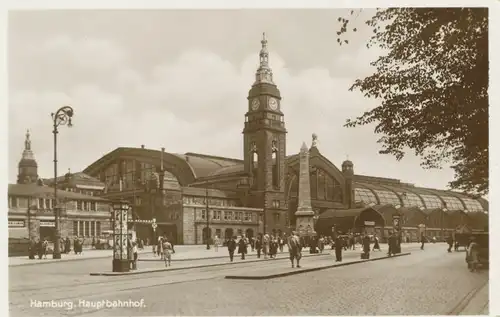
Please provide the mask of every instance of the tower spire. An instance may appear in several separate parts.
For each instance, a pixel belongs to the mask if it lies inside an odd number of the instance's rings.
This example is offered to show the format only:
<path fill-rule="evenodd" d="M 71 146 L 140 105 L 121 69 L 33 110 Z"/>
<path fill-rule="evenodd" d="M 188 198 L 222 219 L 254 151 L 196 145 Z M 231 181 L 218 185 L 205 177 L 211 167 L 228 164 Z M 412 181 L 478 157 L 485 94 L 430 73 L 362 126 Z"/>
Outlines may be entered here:
<path fill-rule="evenodd" d="M 30 133 L 29 129 L 27 129 L 25 141 L 25 150 L 31 150 L 31 146 Z"/>
<path fill-rule="evenodd" d="M 25 136 L 25 147 L 22 155 L 22 159 L 29 160 L 34 160 L 34 155 L 31 149 L 30 131 L 28 129 Z"/>
<path fill-rule="evenodd" d="M 268 41 L 267 40 L 265 32 L 264 31 L 261 43 L 262 46 L 259 55 L 260 60 L 260 64 L 258 69 L 256 73 L 256 80 L 254 84 L 267 83 L 274 84 L 273 80 L 273 76 L 271 68 L 269 66 L 269 52 L 267 46 Z"/>

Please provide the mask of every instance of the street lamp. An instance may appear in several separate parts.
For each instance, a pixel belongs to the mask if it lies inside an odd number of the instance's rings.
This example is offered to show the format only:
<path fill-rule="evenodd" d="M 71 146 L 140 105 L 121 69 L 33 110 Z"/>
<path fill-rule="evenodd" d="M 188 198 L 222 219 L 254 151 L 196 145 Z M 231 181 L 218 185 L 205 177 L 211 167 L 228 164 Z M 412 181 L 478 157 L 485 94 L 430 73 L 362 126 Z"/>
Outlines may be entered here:
<path fill-rule="evenodd" d="M 113 213 L 113 235 L 114 239 L 113 248 L 113 257 L 112 268 L 113 272 L 128 272 L 130 268 L 128 253 L 128 215 L 129 205 L 127 201 L 117 201 L 112 203 Z"/>
<path fill-rule="evenodd" d="M 54 200 L 55 204 L 54 208 L 55 224 L 55 238 L 53 255 L 53 259 L 61 259 L 60 241 L 61 237 L 60 226 L 60 207 L 57 200 L 57 141 L 58 127 L 62 125 L 67 125 L 68 127 L 72 127 L 72 119 L 74 112 L 72 107 L 68 106 L 64 106 L 60 108 L 54 113 L 51 113 L 53 124 L 54 146 Z"/>
<path fill-rule="evenodd" d="M 209 208 L 209 203 L 208 186 L 206 189 L 206 199 L 205 197 L 206 203 L 206 249 L 209 250 L 210 248 L 210 243 L 209 239 L 210 235 L 209 220 L 209 213 L 210 215 Z"/>

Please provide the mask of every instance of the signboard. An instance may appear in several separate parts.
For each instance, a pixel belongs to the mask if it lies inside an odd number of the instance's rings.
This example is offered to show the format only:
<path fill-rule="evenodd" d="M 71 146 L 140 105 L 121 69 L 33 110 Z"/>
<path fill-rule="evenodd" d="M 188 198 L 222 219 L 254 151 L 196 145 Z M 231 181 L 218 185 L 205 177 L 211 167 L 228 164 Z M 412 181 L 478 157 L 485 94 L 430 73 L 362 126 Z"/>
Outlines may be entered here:
<path fill-rule="evenodd" d="M 373 221 L 364 221 L 364 225 L 367 226 L 375 226 L 375 222 Z"/>
<path fill-rule="evenodd" d="M 14 221 L 8 221 L 8 227 L 11 228 L 21 228 L 25 227 L 25 221 L 23 220 L 18 220 Z"/>
<path fill-rule="evenodd" d="M 40 221 L 40 227 L 55 227 L 55 222 L 51 221 Z"/>

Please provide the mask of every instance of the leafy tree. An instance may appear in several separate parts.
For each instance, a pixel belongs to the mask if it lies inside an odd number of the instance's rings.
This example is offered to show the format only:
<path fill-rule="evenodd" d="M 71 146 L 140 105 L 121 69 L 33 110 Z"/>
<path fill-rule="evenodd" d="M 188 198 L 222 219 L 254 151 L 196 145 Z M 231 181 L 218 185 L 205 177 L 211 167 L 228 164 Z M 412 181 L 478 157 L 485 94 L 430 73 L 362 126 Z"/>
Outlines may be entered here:
<path fill-rule="evenodd" d="M 382 144 L 381 154 L 390 154 L 401 160 L 409 148 L 422 158 L 421 165 L 425 168 L 440 168 L 443 163 L 451 163 L 456 178 L 449 184 L 451 188 L 481 195 L 488 192 L 488 8 L 392 8 L 379 9 L 365 24 L 374 31 L 366 47 L 378 46 L 388 53 L 370 64 L 377 68 L 374 74 L 363 79 L 356 80 L 350 90 L 359 90 L 367 97 L 381 100 L 379 106 L 354 119 L 347 120 L 345 127 L 352 127 L 376 123 L 375 133 L 383 135 L 378 142 Z M 348 32 L 356 31 L 345 18 L 338 18 L 341 25 L 337 40 L 340 45 L 350 43 L 342 37 Z M 350 16 L 355 17 L 353 10 Z"/>

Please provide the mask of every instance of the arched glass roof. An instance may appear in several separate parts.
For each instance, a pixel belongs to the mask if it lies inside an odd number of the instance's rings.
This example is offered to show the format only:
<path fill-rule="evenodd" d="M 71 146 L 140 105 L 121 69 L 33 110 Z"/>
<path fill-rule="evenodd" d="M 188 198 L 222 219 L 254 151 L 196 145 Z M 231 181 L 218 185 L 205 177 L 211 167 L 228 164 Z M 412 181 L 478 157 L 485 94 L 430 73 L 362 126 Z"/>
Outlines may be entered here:
<path fill-rule="evenodd" d="M 462 203 L 458 198 L 449 196 L 441 196 L 441 198 L 445 201 L 446 205 L 446 208 L 449 210 L 463 210 L 465 209 L 463 204 Z"/>
<path fill-rule="evenodd" d="M 373 203 L 378 204 L 378 202 L 375 196 L 371 190 L 364 188 L 355 188 L 354 192 L 355 194 L 355 201 L 358 202 L 362 202 L 366 204 Z"/>
<path fill-rule="evenodd" d="M 484 210 L 479 202 L 475 200 L 468 198 L 464 198 L 462 199 L 468 211 L 482 211 Z"/>
<path fill-rule="evenodd" d="M 385 204 L 390 204 L 396 206 L 396 205 L 400 205 L 401 203 L 398 197 L 394 192 L 385 190 L 375 190 L 373 191 L 377 194 L 378 198 L 379 196 L 380 204 L 384 205 Z"/>
<path fill-rule="evenodd" d="M 442 208 L 442 203 L 438 196 L 434 195 L 420 194 L 420 197 L 423 199 L 427 209 Z"/>
<path fill-rule="evenodd" d="M 403 202 L 403 206 L 408 207 L 425 207 L 423 202 L 418 195 L 410 192 L 398 192 Z"/>

